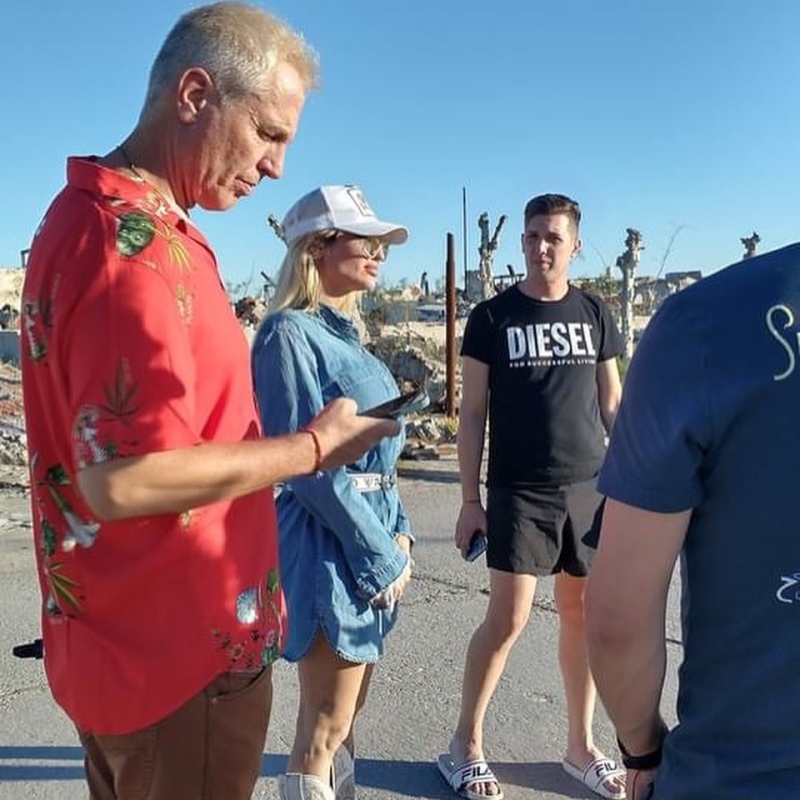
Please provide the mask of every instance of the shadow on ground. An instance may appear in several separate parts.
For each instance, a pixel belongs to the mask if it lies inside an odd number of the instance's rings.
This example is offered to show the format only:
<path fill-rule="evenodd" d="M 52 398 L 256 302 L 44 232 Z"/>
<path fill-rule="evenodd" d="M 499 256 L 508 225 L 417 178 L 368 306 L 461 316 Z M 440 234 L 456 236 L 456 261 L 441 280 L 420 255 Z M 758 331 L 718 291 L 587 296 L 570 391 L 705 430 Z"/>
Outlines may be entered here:
<path fill-rule="evenodd" d="M 0 782 L 84 780 L 83 751 L 82 747 L 58 746 L 41 747 L 0 746 Z"/>
<path fill-rule="evenodd" d="M 357 763 L 358 786 L 434 800 L 448 800 L 454 796 L 432 761 L 387 761 L 375 759 L 359 759 Z M 0 782 L 84 780 L 83 748 L 63 746 L 37 747 L 0 746 Z M 534 790 L 571 798 L 591 798 L 595 796 L 564 773 L 559 763 L 548 762 L 530 763 L 493 762 L 492 766 L 502 786 Z M 285 771 L 287 756 L 283 754 L 265 754 L 262 760 L 261 776 L 275 778 Z"/>

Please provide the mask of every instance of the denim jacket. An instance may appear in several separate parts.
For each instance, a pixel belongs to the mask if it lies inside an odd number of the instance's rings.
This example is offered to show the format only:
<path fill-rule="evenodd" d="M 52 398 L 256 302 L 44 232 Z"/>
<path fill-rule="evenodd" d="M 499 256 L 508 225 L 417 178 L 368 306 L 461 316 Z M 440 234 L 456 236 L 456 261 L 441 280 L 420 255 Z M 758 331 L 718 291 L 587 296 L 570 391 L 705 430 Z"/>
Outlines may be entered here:
<path fill-rule="evenodd" d="M 350 473 L 392 474 L 405 440 L 403 434 L 381 441 L 356 462 L 345 467 L 288 481 L 276 501 L 279 523 L 280 569 L 288 610 L 288 630 L 284 656 L 296 662 L 310 650 L 317 629 L 321 627 L 335 652 L 345 659 L 360 662 L 375 662 L 383 652 L 382 639 L 395 623 L 395 613 L 372 608 L 368 601 L 398 578 L 409 559 L 393 540 L 400 533 L 410 534 L 409 524 L 395 485 L 363 493 L 354 488 Z M 397 396 L 397 386 L 388 368 L 362 346 L 354 325 L 348 318 L 324 305 L 316 312 L 288 310 L 267 317 L 253 343 L 252 368 L 265 434 L 280 435 L 302 428 L 329 402 L 344 395 L 355 400 L 360 411 Z"/>

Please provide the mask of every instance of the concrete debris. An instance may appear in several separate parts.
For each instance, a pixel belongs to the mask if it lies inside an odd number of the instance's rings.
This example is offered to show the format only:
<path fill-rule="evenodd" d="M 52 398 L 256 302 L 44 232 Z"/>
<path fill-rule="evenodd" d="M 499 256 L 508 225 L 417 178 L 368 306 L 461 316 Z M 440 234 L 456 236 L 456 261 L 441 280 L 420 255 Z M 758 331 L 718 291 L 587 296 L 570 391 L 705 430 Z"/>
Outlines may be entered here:
<path fill-rule="evenodd" d="M 24 269 L 16 268 L 1 268 L 0 273 L 0 329 L 7 330 L 14 330 L 19 329 L 19 321 L 21 305 L 22 289 L 25 273 Z"/>
<path fill-rule="evenodd" d="M 458 425 L 456 420 L 449 419 L 440 414 L 427 415 L 423 412 L 415 416 L 406 419 L 406 445 L 401 455 L 401 459 L 421 460 L 438 459 L 443 456 L 455 454 L 456 438 Z"/>
<path fill-rule="evenodd" d="M 27 444 L 24 430 L 20 432 L 19 429 L 9 428 L 4 425 L 0 428 L 0 464 L 10 466 L 25 466 L 27 463 Z"/>
<path fill-rule="evenodd" d="M 243 326 L 248 326 L 256 329 L 267 312 L 267 306 L 263 300 L 255 298 L 251 296 L 245 296 L 236 301 L 233 306 L 235 314 L 237 318 Z"/>
<path fill-rule="evenodd" d="M 430 397 L 432 410 L 443 410 L 446 394 L 446 365 L 445 328 L 444 324 L 416 322 L 397 325 L 370 326 L 368 347 L 378 357 L 385 362 L 401 386 L 406 383 L 425 387 Z M 457 320 L 456 349 L 460 348 L 460 339 L 463 332 L 463 323 Z M 460 378 L 457 369 L 456 382 L 456 397 L 459 393 Z"/>
<path fill-rule="evenodd" d="M 446 335 L 444 323 L 409 322 L 396 325 L 369 325 L 369 349 L 386 363 L 402 389 L 424 386 L 431 400 L 428 411 L 406 418 L 407 443 L 400 458 L 418 460 L 439 458 L 444 455 L 454 453 L 458 421 L 444 416 L 446 397 Z M 465 320 L 456 319 L 456 350 L 459 351 Z M 455 395 L 457 407 L 461 387 L 460 362 L 457 358 Z"/>
<path fill-rule="evenodd" d="M 18 308 L 14 308 L 8 302 L 0 308 L 0 329 L 7 330 L 18 330 L 20 326 L 19 320 L 20 316 L 20 312 Z"/>
<path fill-rule="evenodd" d="M 23 410 L 21 371 L 18 365 L 7 362 L 0 362 L 0 465 L 21 468 L 27 466 L 27 446 Z M 21 480 L 28 481 L 26 469 L 17 471 Z"/>
<path fill-rule="evenodd" d="M 401 454 L 400 458 L 404 460 L 437 460 L 441 458 L 438 448 L 432 445 L 424 445 L 420 443 L 408 442 L 406 446 Z"/>
<path fill-rule="evenodd" d="M 409 439 L 416 439 L 422 442 L 431 443 L 454 443 L 456 439 L 457 423 L 442 416 L 425 416 L 421 414 L 416 418 L 409 418 L 406 422 L 406 434 Z"/>

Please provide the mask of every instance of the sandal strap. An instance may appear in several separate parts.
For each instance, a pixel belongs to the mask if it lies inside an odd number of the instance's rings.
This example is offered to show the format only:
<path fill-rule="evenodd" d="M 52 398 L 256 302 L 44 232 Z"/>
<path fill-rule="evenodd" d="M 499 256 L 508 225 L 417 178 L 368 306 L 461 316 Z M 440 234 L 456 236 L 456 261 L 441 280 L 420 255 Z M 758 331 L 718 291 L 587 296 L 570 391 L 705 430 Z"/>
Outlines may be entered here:
<path fill-rule="evenodd" d="M 464 763 L 453 771 L 459 775 L 459 785 L 462 789 L 478 783 L 493 782 L 498 785 L 497 778 L 484 759 L 476 759 L 475 760 Z"/>
<path fill-rule="evenodd" d="M 625 771 L 620 768 L 612 759 L 597 760 L 588 765 L 584 773 L 585 776 L 591 772 L 601 781 L 609 777 L 615 777 L 620 774 L 624 774 Z"/>

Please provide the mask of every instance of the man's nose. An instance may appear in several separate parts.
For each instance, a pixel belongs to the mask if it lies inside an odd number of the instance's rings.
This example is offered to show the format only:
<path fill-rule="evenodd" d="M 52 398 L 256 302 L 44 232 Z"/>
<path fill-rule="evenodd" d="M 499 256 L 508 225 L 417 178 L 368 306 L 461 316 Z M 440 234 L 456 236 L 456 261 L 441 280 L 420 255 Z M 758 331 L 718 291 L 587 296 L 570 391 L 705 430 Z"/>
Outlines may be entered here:
<path fill-rule="evenodd" d="M 271 179 L 279 179 L 283 176 L 285 156 L 285 148 L 274 149 L 266 153 L 259 163 L 258 168 L 261 174 Z"/>

